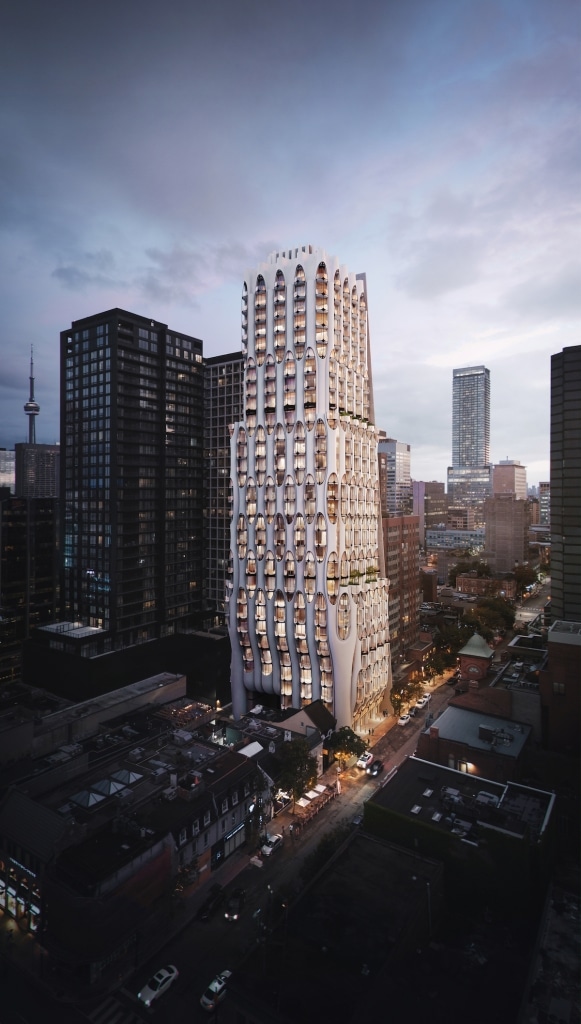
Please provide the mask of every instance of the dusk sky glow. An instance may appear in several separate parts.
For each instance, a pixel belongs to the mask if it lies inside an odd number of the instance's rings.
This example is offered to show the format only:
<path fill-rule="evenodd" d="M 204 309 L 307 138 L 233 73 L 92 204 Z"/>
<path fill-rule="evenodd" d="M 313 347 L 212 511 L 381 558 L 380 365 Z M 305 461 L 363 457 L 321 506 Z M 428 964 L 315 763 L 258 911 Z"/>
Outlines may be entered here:
<path fill-rule="evenodd" d="M 240 350 L 240 298 L 245 271 L 273 251 L 311 243 L 337 255 L 350 271 L 367 273 L 377 426 L 412 446 L 412 477 L 445 481 L 451 458 L 452 368 L 483 363 L 491 370 L 491 454 L 494 462 L 508 457 L 526 464 L 529 484 L 548 479 L 550 354 L 579 343 L 581 295 L 580 239 L 579 6 L 574 0 L 383 0 L 321 4 L 178 0 L 81 3 L 75 0 L 20 0 L 3 12 L 0 50 L 2 136 L 0 226 L 2 326 L 0 333 L 0 447 L 28 439 L 25 414 L 31 344 L 34 348 L 38 442 L 53 443 L 59 439 L 59 334 L 72 320 L 118 306 L 203 339 L 206 357 Z"/>

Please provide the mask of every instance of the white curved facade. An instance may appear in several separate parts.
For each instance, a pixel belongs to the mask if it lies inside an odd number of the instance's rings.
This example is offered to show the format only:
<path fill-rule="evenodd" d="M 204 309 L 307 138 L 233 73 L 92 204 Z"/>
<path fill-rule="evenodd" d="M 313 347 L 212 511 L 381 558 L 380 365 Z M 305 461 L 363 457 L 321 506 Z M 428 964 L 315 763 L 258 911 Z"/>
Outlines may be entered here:
<path fill-rule="evenodd" d="M 299 707 L 321 698 L 340 725 L 356 725 L 380 705 L 392 685 L 388 625 L 388 582 L 384 577 L 377 452 L 378 432 L 374 426 L 365 284 L 322 250 L 309 246 L 274 255 L 246 276 L 242 302 L 242 329 L 246 358 L 243 421 L 233 426 L 231 449 L 232 522 L 231 527 L 232 580 L 229 603 L 229 626 L 232 649 L 231 683 L 234 716 L 239 717 L 256 703 L 280 703 L 281 707 Z"/>

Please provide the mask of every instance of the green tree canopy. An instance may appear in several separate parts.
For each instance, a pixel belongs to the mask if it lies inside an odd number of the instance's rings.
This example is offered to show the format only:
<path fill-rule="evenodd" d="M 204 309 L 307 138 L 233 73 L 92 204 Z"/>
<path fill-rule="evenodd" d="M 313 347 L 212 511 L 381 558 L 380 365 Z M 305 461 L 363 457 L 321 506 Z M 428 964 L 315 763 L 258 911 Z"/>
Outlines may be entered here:
<path fill-rule="evenodd" d="M 514 574 L 516 581 L 518 595 L 522 596 L 524 589 L 537 581 L 537 572 L 528 565 L 519 565 L 515 567 Z"/>
<path fill-rule="evenodd" d="M 351 728 L 344 726 L 332 734 L 328 742 L 328 748 L 337 756 L 349 757 L 354 755 L 359 756 L 365 752 L 367 746 L 364 740 L 355 733 Z"/>
<path fill-rule="evenodd" d="M 293 800 L 293 810 L 295 801 L 317 780 L 317 760 L 311 755 L 309 745 L 305 739 L 297 738 L 283 744 L 280 753 L 282 768 L 278 781 L 281 788 L 292 794 Z"/>

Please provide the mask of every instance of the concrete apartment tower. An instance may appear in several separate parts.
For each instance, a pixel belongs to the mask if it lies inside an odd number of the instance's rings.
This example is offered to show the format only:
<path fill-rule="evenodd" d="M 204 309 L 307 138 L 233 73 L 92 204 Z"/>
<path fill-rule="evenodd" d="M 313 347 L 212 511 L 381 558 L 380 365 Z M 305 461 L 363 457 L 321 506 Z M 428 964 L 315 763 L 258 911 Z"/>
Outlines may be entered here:
<path fill-rule="evenodd" d="M 374 419 L 365 275 L 354 275 L 322 249 L 307 246 L 274 254 L 246 275 L 242 299 L 243 346 L 246 352 L 244 418 L 234 426 L 231 447 L 233 506 L 231 537 L 233 571 L 229 615 L 233 712 L 237 718 L 258 703 L 278 708 L 301 707 L 321 698 L 340 726 L 361 726 L 386 700 L 392 683 L 388 622 L 388 582 L 385 575 L 381 526 L 377 450 L 379 434 Z"/>

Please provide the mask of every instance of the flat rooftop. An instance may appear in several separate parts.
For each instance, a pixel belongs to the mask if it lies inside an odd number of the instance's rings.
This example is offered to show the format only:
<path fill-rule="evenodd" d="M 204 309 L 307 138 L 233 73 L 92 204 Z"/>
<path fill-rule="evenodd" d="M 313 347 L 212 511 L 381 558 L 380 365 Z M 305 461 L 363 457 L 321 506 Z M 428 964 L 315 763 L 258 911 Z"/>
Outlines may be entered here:
<path fill-rule="evenodd" d="M 440 738 L 468 744 L 473 748 L 485 751 L 493 749 L 495 753 L 512 758 L 518 758 L 532 731 L 529 725 L 449 705 L 431 725 L 426 727 L 425 732 L 429 732 L 433 728 L 437 728 Z"/>
<path fill-rule="evenodd" d="M 540 836 L 546 829 L 555 798 L 553 794 L 514 783 L 499 783 L 442 766 L 412 756 L 406 759 L 399 768 L 373 796 L 369 802 L 387 808 L 463 838 L 476 837 L 480 828 L 495 828 L 519 838 Z"/>

